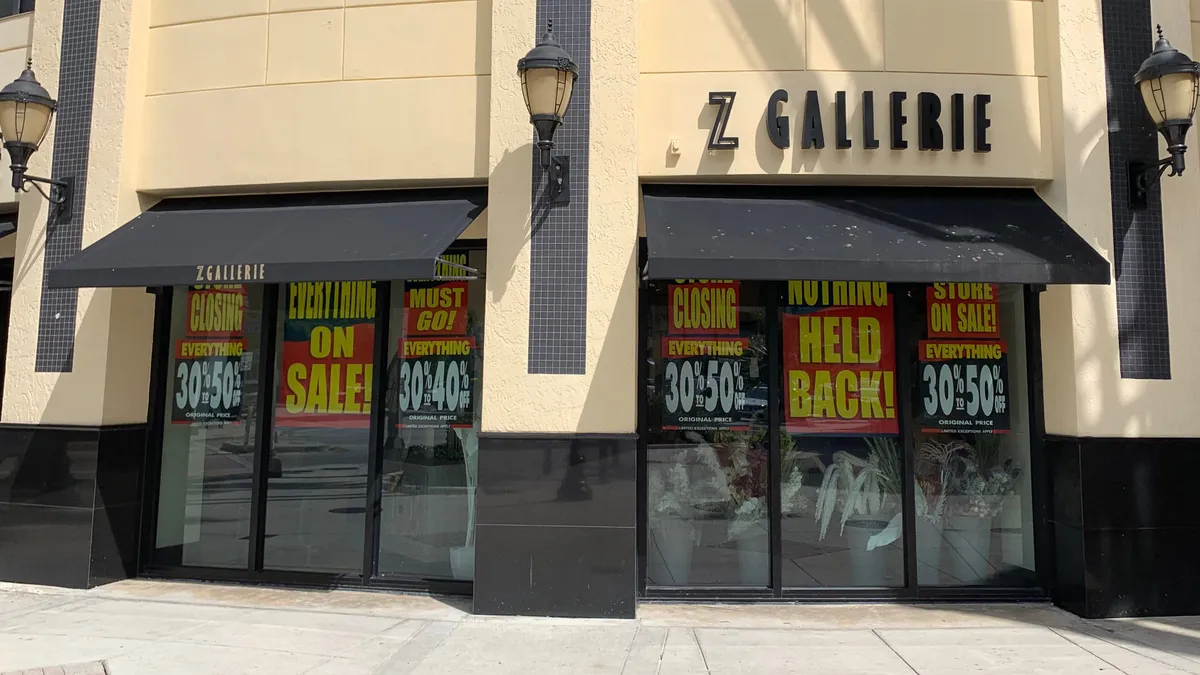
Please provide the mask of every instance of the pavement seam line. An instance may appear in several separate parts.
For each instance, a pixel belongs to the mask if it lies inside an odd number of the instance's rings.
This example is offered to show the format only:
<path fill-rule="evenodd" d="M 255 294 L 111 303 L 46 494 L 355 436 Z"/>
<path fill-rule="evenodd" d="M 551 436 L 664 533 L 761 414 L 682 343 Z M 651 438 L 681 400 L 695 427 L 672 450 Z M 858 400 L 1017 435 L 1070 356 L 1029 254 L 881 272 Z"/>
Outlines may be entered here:
<path fill-rule="evenodd" d="M 344 658 L 346 654 L 353 652 L 369 641 L 381 638 L 382 633 L 408 621 L 405 619 L 398 619 L 396 622 L 364 638 L 360 641 L 336 654 L 327 657 L 322 661 L 303 671 L 300 675 L 303 675 L 323 666 L 338 658 Z"/>
<path fill-rule="evenodd" d="M 633 649 L 637 642 L 637 638 L 640 633 L 641 626 L 638 623 L 635 627 L 635 631 L 629 644 L 625 652 L 625 654 L 620 671 L 623 674 L 626 670 Z"/>
<path fill-rule="evenodd" d="M 705 672 L 711 675 L 712 671 L 708 663 L 706 654 L 698 638 L 698 635 L 695 628 L 688 628 L 700 654 L 705 668 Z"/>
<path fill-rule="evenodd" d="M 1129 673 L 1107 659 L 1099 655 L 1084 645 L 1074 640 L 1069 636 L 1052 627 L 1046 627 L 1052 632 L 1094 657 L 1113 668 L 1118 672 L 1127 675 Z M 1150 658 L 1109 642 L 1098 637 L 1092 636 L 1107 644 L 1127 651 L 1132 655 L 1144 658 Z M 1158 662 L 1174 670 L 1180 670 L 1168 664 Z M 1150 660 L 1159 661 L 1151 658 Z"/>
<path fill-rule="evenodd" d="M 373 669 L 372 673 L 377 674 L 388 673 L 395 661 L 397 656 L 403 649 L 410 642 L 418 636 L 426 632 L 435 621 L 426 621 L 426 625 L 411 636 L 387 659 Z M 435 650 L 455 631 L 462 625 L 462 621 L 454 622 L 449 631 L 433 644 L 421 655 L 414 665 L 414 668 L 424 661 Z"/>
<path fill-rule="evenodd" d="M 1113 646 L 1127 651 L 1134 655 L 1149 659 L 1180 672 L 1189 672 L 1179 668 L 1174 665 L 1155 656 L 1140 653 L 1131 649 L 1127 646 L 1114 641 L 1105 636 L 1096 634 L 1095 638 Z M 1135 643 L 1151 651 L 1164 653 L 1194 663 L 1195 661 L 1183 655 L 1171 652 L 1152 645 L 1132 636 L 1123 636 L 1122 639 Z M 1084 621 L 1086 625 L 1106 634 L 1116 634 L 1116 631 L 1111 631 L 1090 621 Z"/>
<path fill-rule="evenodd" d="M 890 644 L 883 636 L 879 634 L 877 629 L 870 629 L 870 632 L 901 660 L 915 675 L 919 675 L 919 673 L 912 664 L 908 662 L 906 658 L 897 651 L 895 647 Z"/>
<path fill-rule="evenodd" d="M 670 628 L 668 627 L 664 627 L 662 640 L 659 651 L 659 656 L 656 664 L 655 675 L 659 675 L 662 670 Z"/>

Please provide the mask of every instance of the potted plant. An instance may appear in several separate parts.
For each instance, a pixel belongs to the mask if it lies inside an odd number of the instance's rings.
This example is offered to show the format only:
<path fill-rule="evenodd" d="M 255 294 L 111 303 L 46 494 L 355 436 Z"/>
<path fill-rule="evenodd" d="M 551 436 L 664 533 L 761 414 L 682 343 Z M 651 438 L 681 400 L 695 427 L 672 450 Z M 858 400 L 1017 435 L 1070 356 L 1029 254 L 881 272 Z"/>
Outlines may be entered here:
<path fill-rule="evenodd" d="M 760 439 L 753 438 L 741 443 L 742 449 L 730 453 L 728 462 L 723 466 L 729 491 L 732 510 L 727 531 L 727 541 L 734 542 L 737 547 L 740 571 L 740 582 L 745 585 L 766 586 L 769 580 L 769 556 L 766 545 L 768 504 L 766 479 L 768 460 L 768 455 Z"/>
<path fill-rule="evenodd" d="M 648 576 L 652 582 L 662 585 L 683 585 L 688 583 L 693 552 L 699 541 L 699 532 L 693 524 L 688 506 L 691 495 L 689 474 L 684 459 L 684 452 L 680 452 L 666 465 L 652 468 L 648 475 L 649 517 L 651 534 Z"/>
<path fill-rule="evenodd" d="M 951 495 L 946 508 L 945 540 L 950 544 L 946 564 L 946 571 L 964 584 L 981 582 L 991 574 L 990 552 L 992 519 L 1001 512 L 1004 498 L 1015 492 L 1015 484 L 1021 469 L 1015 468 L 1011 459 L 987 471 L 981 471 L 975 460 L 969 457 L 959 457 L 954 463 L 951 471 L 948 491 Z"/>

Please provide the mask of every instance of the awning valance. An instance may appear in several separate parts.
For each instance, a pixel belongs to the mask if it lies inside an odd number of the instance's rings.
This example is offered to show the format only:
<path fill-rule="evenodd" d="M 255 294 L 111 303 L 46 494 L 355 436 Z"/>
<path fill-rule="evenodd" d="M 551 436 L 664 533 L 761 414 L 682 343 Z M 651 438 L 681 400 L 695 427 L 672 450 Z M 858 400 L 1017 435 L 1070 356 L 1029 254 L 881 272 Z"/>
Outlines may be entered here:
<path fill-rule="evenodd" d="M 54 287 L 168 286 L 201 283 L 272 283 L 327 280 L 344 281 L 431 278 L 435 275 L 435 261 L 484 209 L 486 189 L 410 190 L 292 195 L 167 199 L 49 271 L 48 284 Z"/>
<path fill-rule="evenodd" d="M 855 187 L 816 188 L 772 187 L 719 187 L 648 185 L 643 188 L 648 251 L 646 274 L 649 278 L 722 278 L 752 280 L 861 280 L 899 282 L 971 281 L 1024 284 L 1109 284 L 1110 264 L 1065 223 L 1032 189 Z"/>

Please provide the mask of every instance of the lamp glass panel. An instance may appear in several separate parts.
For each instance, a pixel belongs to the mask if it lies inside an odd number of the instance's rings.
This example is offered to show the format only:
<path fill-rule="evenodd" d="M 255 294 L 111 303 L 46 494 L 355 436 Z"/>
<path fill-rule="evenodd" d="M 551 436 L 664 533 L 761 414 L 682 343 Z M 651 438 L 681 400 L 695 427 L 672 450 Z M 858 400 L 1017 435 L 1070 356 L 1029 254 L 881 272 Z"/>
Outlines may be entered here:
<path fill-rule="evenodd" d="M 15 141 L 39 145 L 46 134 L 49 124 L 52 109 L 47 106 L 22 101 L 6 102 L 0 102 L 0 131 L 6 141 Z"/>
<path fill-rule="evenodd" d="M 557 101 L 556 114 L 560 117 L 564 117 L 568 108 L 571 99 L 575 78 L 571 72 L 567 71 L 558 71 L 559 85 L 559 97 Z"/>
<path fill-rule="evenodd" d="M 1174 73 L 1165 75 L 1160 78 L 1149 79 L 1140 83 L 1140 90 L 1145 105 L 1156 125 L 1161 125 L 1168 120 L 1190 119 L 1194 111 L 1194 104 L 1196 93 L 1196 76 L 1192 73 Z"/>
<path fill-rule="evenodd" d="M 558 88 L 558 75 L 559 71 L 555 68 L 537 68 L 526 71 L 525 80 L 526 99 L 530 115 L 552 115 L 557 114 Z"/>

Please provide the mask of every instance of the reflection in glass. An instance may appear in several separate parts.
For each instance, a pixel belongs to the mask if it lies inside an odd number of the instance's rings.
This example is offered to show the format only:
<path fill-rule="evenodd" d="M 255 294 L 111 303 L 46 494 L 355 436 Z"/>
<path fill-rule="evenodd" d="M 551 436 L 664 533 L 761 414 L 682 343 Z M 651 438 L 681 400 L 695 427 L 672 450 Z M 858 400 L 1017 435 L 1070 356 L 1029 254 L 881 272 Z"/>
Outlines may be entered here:
<path fill-rule="evenodd" d="M 484 281 L 412 281 L 392 283 L 388 348 L 385 438 L 382 453 L 382 490 L 378 572 L 379 576 L 472 580 L 474 573 L 474 524 L 483 347 Z M 443 254 L 444 260 L 482 270 L 486 268 L 485 251 Z M 456 268 L 440 270 L 446 277 L 462 274 Z"/>
<path fill-rule="evenodd" d="M 900 477 L 900 450 L 895 437 L 822 437 L 784 434 L 780 441 L 782 464 L 782 496 L 783 581 L 785 586 L 864 587 L 902 586 L 904 582 Z"/>
<path fill-rule="evenodd" d="M 176 287 L 173 292 L 170 340 L 171 355 L 166 393 L 155 559 L 156 564 L 238 568 L 247 568 L 256 430 L 261 401 L 257 387 L 260 362 L 261 310 L 262 286 L 221 286 Z"/>
<path fill-rule="evenodd" d="M 1007 347 L 1007 373 L 1003 366 L 997 371 L 1006 384 L 992 393 L 1005 393 L 1011 428 L 1000 433 L 948 433 L 918 427 L 915 432 L 918 582 L 923 585 L 995 585 L 1012 587 L 1034 585 L 1032 495 L 1028 469 L 1030 457 L 1023 295 L 1021 286 L 999 286 L 999 338 Z M 928 382 L 918 377 L 915 406 L 939 395 L 929 391 Z M 975 396 L 976 382 L 970 381 L 960 394 L 968 400 Z M 925 330 L 926 317 L 922 314 L 920 330 Z"/>
<path fill-rule="evenodd" d="M 652 284 L 648 386 L 650 423 L 647 441 L 648 527 L 647 583 L 652 586 L 703 586 L 724 585 L 766 587 L 769 583 L 769 445 L 766 428 L 767 388 L 765 313 L 759 285 L 750 283 L 710 282 L 693 287 L 705 292 L 697 298 L 714 298 L 731 288 L 730 303 L 708 315 L 695 312 L 683 318 L 688 309 L 677 294 L 685 284 Z M 664 353 L 664 349 L 674 349 L 674 355 Z M 719 315 L 723 321 L 709 320 Z"/>
<path fill-rule="evenodd" d="M 310 282 L 285 284 L 280 290 L 276 367 L 278 386 L 273 429 L 274 435 L 267 486 L 264 567 L 268 569 L 362 574 L 370 411 L 372 398 L 376 282 Z"/>

